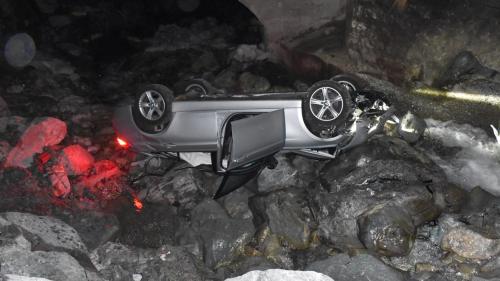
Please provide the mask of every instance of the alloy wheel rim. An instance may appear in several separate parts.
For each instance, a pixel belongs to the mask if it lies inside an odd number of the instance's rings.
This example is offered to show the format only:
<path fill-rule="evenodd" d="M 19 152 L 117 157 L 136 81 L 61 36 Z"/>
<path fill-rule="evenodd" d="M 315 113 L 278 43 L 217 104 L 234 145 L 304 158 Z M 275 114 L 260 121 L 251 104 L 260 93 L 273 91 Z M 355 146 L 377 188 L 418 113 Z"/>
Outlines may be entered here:
<path fill-rule="evenodd" d="M 344 104 L 343 99 L 340 93 L 335 89 L 331 87 L 320 87 L 314 91 L 310 98 L 309 103 L 310 109 L 315 118 L 321 121 L 333 121 L 339 117 L 343 109 Z"/>
<path fill-rule="evenodd" d="M 158 92 L 153 90 L 148 90 L 141 94 L 139 101 L 139 110 L 142 116 L 148 120 L 153 121 L 158 120 L 162 118 L 165 112 L 165 108 L 166 108 L 164 99 L 162 95 Z"/>

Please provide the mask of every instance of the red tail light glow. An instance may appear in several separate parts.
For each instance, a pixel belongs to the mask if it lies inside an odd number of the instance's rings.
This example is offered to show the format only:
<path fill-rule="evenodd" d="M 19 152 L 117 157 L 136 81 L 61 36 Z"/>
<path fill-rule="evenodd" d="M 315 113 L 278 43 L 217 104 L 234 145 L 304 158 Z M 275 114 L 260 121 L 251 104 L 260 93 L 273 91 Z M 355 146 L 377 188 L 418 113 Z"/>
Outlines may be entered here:
<path fill-rule="evenodd" d="M 143 204 L 136 196 L 133 200 L 134 206 L 137 212 L 140 212 L 141 211 L 143 207 Z"/>
<path fill-rule="evenodd" d="M 117 137 L 116 140 L 119 146 L 124 147 L 122 148 L 127 148 L 129 146 L 127 142 L 119 137 Z"/>

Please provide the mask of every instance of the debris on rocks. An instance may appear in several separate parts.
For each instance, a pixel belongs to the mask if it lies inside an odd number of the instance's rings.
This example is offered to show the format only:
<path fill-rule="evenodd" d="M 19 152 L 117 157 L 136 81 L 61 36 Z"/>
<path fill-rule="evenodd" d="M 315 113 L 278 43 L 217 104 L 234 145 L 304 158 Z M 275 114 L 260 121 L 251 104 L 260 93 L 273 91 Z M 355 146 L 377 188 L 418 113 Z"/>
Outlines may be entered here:
<path fill-rule="evenodd" d="M 407 112 L 401 119 L 400 123 L 397 131 L 400 137 L 409 143 L 414 143 L 418 141 L 424 133 L 426 126 L 425 121 L 416 116 L 410 112 Z"/>

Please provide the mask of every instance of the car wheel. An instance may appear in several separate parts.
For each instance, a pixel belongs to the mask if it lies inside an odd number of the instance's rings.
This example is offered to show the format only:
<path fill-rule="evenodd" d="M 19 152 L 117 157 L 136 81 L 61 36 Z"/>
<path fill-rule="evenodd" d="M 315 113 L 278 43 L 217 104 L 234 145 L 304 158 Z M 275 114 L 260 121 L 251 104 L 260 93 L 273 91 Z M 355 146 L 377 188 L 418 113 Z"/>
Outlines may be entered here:
<path fill-rule="evenodd" d="M 209 95 L 209 90 L 207 86 L 204 81 L 196 80 L 190 80 L 192 81 L 188 81 L 188 82 L 184 89 L 184 94 L 189 97 L 205 97 Z"/>
<path fill-rule="evenodd" d="M 363 90 L 366 86 L 366 82 L 354 75 L 348 74 L 342 74 L 332 77 L 330 80 L 334 81 L 340 84 L 345 88 L 348 90 L 352 97 L 357 92 Z"/>
<path fill-rule="evenodd" d="M 335 131 L 344 127 L 347 118 L 352 110 L 352 98 L 349 92 L 342 86 L 336 82 L 327 80 L 314 83 L 308 90 L 308 92 L 302 102 L 302 109 L 304 122 L 310 131 L 317 136 L 325 138 L 332 137 Z"/>
<path fill-rule="evenodd" d="M 135 98 L 132 108 L 132 113 L 134 121 L 139 129 L 147 133 L 157 133 L 163 130 L 169 120 L 172 108 L 172 103 L 174 99 L 172 91 L 165 86 L 158 84 L 153 84 L 141 87 L 141 88 Z"/>

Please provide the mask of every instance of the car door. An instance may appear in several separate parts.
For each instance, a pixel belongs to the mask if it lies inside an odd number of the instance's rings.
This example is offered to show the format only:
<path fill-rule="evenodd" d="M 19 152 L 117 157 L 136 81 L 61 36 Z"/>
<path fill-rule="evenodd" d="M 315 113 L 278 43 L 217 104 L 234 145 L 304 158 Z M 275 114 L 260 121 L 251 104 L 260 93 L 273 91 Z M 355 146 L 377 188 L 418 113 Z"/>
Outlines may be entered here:
<path fill-rule="evenodd" d="M 284 147 L 286 134 L 285 129 L 285 124 L 284 109 L 260 114 L 230 122 L 231 128 L 230 132 L 225 132 L 232 134 L 231 138 L 225 138 L 229 143 L 226 144 L 229 149 L 228 157 L 227 170 L 232 170 L 272 155 L 279 151 Z"/>

